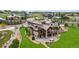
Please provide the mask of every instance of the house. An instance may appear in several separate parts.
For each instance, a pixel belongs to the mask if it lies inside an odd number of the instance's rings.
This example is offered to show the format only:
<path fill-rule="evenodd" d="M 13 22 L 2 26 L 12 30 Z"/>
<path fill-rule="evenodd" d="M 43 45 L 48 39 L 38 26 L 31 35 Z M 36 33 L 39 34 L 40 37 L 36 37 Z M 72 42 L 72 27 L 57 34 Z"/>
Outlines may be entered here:
<path fill-rule="evenodd" d="M 52 19 L 53 17 L 53 15 L 49 13 L 43 13 L 43 15 L 45 18 Z"/>
<path fill-rule="evenodd" d="M 18 24 L 25 23 L 26 19 L 24 19 L 24 17 L 14 14 L 10 15 L 6 17 L 7 23 L 8 24 L 13 25 Z"/>
<path fill-rule="evenodd" d="M 7 19 L 11 20 L 16 19 L 16 20 L 21 19 L 21 16 L 14 14 L 7 16 Z"/>
<path fill-rule="evenodd" d="M 27 20 L 29 29 L 30 29 L 30 32 L 33 39 L 44 39 L 52 40 L 54 36 L 57 36 L 58 34 L 58 30 L 53 30 L 53 27 L 59 27 L 58 23 L 56 22 L 54 23 L 50 21 L 52 20 L 40 20 L 42 21 L 33 20 L 29 21 L 31 20 Z M 49 39 L 49 38 L 50 38 L 51 39 Z"/>

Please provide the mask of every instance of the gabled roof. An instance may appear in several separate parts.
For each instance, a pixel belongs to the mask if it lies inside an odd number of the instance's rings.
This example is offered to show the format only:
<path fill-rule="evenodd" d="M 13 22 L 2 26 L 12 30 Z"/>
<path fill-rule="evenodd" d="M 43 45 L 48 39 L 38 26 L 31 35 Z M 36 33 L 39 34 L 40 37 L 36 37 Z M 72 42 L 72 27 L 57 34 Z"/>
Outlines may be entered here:
<path fill-rule="evenodd" d="M 34 19 L 29 19 L 28 23 L 29 21 L 31 25 L 34 26 L 34 25 L 38 27 L 42 28 L 46 30 L 50 27 L 52 22 L 50 21 L 52 20 L 42 20 L 44 21 L 40 20 L 42 21 L 32 20 Z M 34 29 L 35 29 L 35 28 L 34 27 Z"/>

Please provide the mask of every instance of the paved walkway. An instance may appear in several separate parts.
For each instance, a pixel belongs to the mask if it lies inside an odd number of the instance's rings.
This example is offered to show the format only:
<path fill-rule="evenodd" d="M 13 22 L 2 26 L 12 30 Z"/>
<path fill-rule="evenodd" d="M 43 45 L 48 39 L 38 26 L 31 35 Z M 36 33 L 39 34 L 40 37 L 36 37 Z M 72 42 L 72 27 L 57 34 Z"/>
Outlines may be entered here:
<path fill-rule="evenodd" d="M 51 48 L 49 47 L 48 47 L 46 43 L 40 43 L 43 45 L 47 48 Z"/>

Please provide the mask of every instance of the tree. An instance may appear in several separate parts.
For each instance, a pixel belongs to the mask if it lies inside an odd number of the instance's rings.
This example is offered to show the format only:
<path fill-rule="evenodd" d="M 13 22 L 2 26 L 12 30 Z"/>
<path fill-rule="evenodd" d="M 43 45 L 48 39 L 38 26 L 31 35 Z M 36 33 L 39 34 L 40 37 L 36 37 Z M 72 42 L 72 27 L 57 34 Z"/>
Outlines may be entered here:
<path fill-rule="evenodd" d="M 4 13 L 1 9 L 0 12 L 0 13 Z"/>

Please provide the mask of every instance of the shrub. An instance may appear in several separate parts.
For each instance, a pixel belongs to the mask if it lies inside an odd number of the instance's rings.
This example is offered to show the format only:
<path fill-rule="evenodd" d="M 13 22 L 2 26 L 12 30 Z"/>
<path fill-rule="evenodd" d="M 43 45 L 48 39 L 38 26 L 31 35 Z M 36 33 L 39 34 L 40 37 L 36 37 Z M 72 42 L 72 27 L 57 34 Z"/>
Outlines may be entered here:
<path fill-rule="evenodd" d="M 68 25 L 69 24 L 65 23 L 65 27 L 68 27 Z"/>
<path fill-rule="evenodd" d="M 12 43 L 9 47 L 10 48 L 18 48 L 19 46 L 19 41 L 16 39 L 14 39 Z"/>
<path fill-rule="evenodd" d="M 79 28 L 79 23 L 77 25 Z"/>

